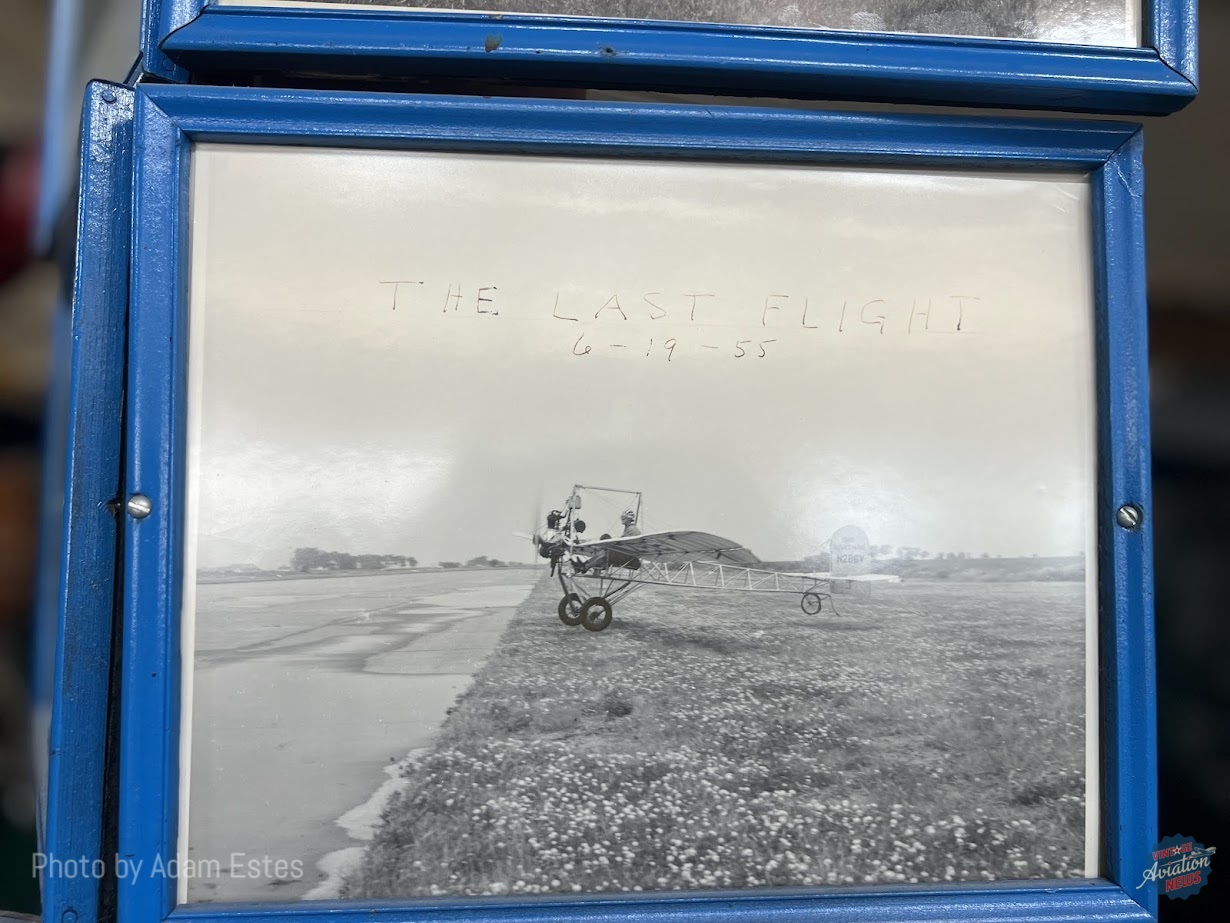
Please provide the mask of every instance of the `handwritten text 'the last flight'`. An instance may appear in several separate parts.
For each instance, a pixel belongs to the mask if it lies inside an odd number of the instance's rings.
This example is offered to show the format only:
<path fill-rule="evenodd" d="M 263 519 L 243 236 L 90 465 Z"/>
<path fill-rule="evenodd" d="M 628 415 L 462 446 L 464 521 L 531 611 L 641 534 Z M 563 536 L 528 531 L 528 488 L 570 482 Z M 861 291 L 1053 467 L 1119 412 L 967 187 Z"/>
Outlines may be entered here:
<path fill-rule="evenodd" d="M 653 349 L 653 329 L 683 326 L 708 335 L 696 343 L 699 348 L 731 353 L 735 358 L 767 356 L 774 331 L 812 331 L 835 334 L 853 333 L 918 335 L 962 333 L 984 305 L 980 297 L 962 294 L 923 297 L 895 303 L 884 298 L 835 299 L 771 292 L 754 300 L 724 301 L 719 292 L 612 292 L 595 298 L 552 292 L 531 306 L 525 299 L 514 299 L 496 285 L 469 286 L 458 283 L 435 285 L 415 279 L 381 280 L 386 306 L 394 311 L 433 311 L 447 315 L 497 320 L 502 317 L 528 318 L 573 329 L 571 353 L 578 356 L 591 355 L 594 349 L 640 349 L 648 336 L 648 355 Z M 683 341 L 678 333 L 658 339 L 670 360 Z M 737 329 L 742 332 L 726 344 L 719 330 Z M 635 326 L 639 339 L 620 335 L 620 329 L 630 333 Z M 604 342 L 614 336 L 623 342 Z"/>

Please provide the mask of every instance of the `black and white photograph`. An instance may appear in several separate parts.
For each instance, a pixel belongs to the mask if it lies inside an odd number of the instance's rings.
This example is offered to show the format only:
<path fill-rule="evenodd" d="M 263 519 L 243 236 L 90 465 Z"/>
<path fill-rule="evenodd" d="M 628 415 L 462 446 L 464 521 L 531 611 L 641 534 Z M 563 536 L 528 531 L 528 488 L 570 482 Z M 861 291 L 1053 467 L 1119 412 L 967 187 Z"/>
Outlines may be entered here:
<path fill-rule="evenodd" d="M 1141 46 L 1141 0 L 800 0 L 796 2 L 766 2 L 762 0 L 536 0 L 348 0 L 218 0 L 228 4 L 312 7 L 348 6 L 358 8 L 397 7 L 410 9 L 694 22 L 871 32 L 933 34 L 1123 47 Z"/>
<path fill-rule="evenodd" d="M 201 144 L 192 153 L 192 234 L 183 613 L 179 901 L 188 902 L 568 895 L 1081 878 L 1098 874 L 1095 369 L 1092 194 L 1085 175 Z"/>

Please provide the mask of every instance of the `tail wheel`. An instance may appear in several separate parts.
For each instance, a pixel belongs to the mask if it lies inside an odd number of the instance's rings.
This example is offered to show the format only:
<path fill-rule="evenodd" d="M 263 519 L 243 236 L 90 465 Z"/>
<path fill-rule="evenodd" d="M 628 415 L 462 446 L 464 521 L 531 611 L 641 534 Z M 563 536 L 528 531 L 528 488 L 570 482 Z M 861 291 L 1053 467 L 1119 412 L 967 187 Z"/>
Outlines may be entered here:
<path fill-rule="evenodd" d="M 611 604 L 603 596 L 595 596 L 585 601 L 581 609 L 580 621 L 584 628 L 593 632 L 600 632 L 607 628 L 612 621 L 613 613 Z"/>
<path fill-rule="evenodd" d="M 814 592 L 805 592 L 802 596 L 800 603 L 802 611 L 806 614 L 811 615 L 816 615 L 821 611 L 822 605 L 822 597 L 818 594 Z"/>
<path fill-rule="evenodd" d="M 558 614 L 561 621 L 568 626 L 576 626 L 582 623 L 582 601 L 577 593 L 569 593 L 560 600 L 558 607 Z"/>

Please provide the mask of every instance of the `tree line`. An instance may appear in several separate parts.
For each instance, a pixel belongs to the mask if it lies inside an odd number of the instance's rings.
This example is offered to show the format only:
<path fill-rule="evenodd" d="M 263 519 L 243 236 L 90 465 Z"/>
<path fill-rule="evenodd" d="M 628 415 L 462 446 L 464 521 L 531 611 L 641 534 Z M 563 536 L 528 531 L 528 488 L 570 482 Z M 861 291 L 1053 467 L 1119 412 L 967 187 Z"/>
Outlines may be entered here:
<path fill-rule="evenodd" d="M 312 547 L 295 548 L 291 563 L 292 569 L 297 572 L 309 572 L 317 570 L 377 570 L 392 567 L 417 567 L 419 563 L 415 557 L 402 555 L 386 555 L 370 554 L 354 555 L 342 552 L 327 551 Z M 464 562 L 454 561 L 440 561 L 437 566 L 446 569 L 465 567 L 505 567 L 512 563 L 486 556 L 476 556 Z"/>
<path fill-rule="evenodd" d="M 354 555 L 342 552 L 326 551 L 312 547 L 296 548 L 292 557 L 291 566 L 296 572 L 307 572 L 320 569 L 329 570 L 373 570 L 391 567 L 415 567 L 419 563 L 413 556 L 368 554 Z"/>
<path fill-rule="evenodd" d="M 461 567 L 501 567 L 508 566 L 509 562 L 504 561 L 486 556 L 478 556 L 468 560 L 464 563 L 455 561 L 443 561 L 439 562 L 439 566 L 445 569 L 453 569 Z"/>
<path fill-rule="evenodd" d="M 964 551 L 948 552 L 932 552 L 926 549 L 912 546 L 896 547 L 888 544 L 876 545 L 868 545 L 867 560 L 877 566 L 899 563 L 956 561 L 1002 559 L 1004 555 L 985 552 L 973 553 Z M 827 571 L 831 569 L 831 556 L 826 550 L 817 554 L 805 557 L 797 561 L 783 562 L 775 562 L 775 566 L 783 566 L 789 569 L 802 569 L 808 572 Z M 1037 554 L 1029 556 L 1035 558 Z"/>

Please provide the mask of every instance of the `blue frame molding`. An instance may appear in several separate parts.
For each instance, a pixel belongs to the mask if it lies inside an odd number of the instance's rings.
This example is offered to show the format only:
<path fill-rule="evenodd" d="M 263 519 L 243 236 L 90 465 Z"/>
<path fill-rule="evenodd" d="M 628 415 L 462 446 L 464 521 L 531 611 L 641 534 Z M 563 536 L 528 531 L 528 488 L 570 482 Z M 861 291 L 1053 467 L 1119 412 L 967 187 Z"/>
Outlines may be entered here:
<path fill-rule="evenodd" d="M 175 881 L 146 877 L 117 882 L 120 923 L 216 923 L 239 916 L 300 923 L 413 920 L 431 923 L 594 923 L 616 917 L 629 923 L 782 923 L 784 919 L 884 921 L 1145 921 L 1155 918 L 1156 892 L 1135 887 L 1156 837 L 1146 378 L 1139 128 L 1131 124 L 704 108 L 697 107 L 145 85 L 137 93 L 127 469 L 126 491 L 152 497 L 153 514 L 125 525 L 119 853 L 148 863 L 175 856 L 178 806 L 179 616 L 182 558 L 187 332 L 188 173 L 193 142 L 461 150 L 578 156 L 636 156 L 984 170 L 1079 171 L 1090 175 L 1093 188 L 1099 353 L 1100 570 L 1103 855 L 1103 879 L 798 891 L 442 901 L 175 906 Z M 1114 524 L 1118 505 L 1134 502 L 1147 512 L 1142 530 L 1127 533 Z"/>
<path fill-rule="evenodd" d="M 1182 109 L 1197 92 L 1196 0 L 1146 0 L 1142 48 L 1112 48 L 1019 41 L 647 21 L 371 10 L 222 7 L 199 0 L 147 0 L 143 40 L 145 71 L 181 83 L 189 77 L 301 72 L 321 75 L 469 79 L 497 82 L 741 95 L 754 95 L 1158 115 Z"/>
<path fill-rule="evenodd" d="M 123 416 L 132 178 L 133 90 L 96 82 L 87 88 L 82 121 L 81 185 L 74 281 L 69 318 L 57 330 L 57 366 L 49 410 L 44 523 L 56 538 L 55 550 L 40 563 L 46 579 L 55 581 L 55 595 L 41 602 L 38 618 L 41 634 L 54 634 L 54 666 L 49 677 L 36 680 L 36 688 L 50 690 L 51 719 L 47 740 L 46 812 L 40 849 L 53 861 L 109 860 L 104 824 L 106 766 L 112 741 L 108 740 L 109 683 L 111 679 L 119 529 L 112 503 L 121 492 Z M 95 921 L 99 914 L 100 880 L 92 874 L 43 876 L 43 919 Z"/>
<path fill-rule="evenodd" d="M 1095 177 L 1093 192 L 1094 211 L 1105 219 L 1095 223 L 1095 246 L 1102 258 L 1096 268 L 1097 300 L 1105 312 L 1098 325 L 1098 363 L 1100 406 L 1099 549 L 1102 557 L 1100 575 L 1100 648 L 1103 655 L 1101 709 L 1115 720 L 1103 720 L 1101 731 L 1104 754 L 1118 754 L 1117 760 L 1108 759 L 1103 771 L 1104 801 L 1119 805 L 1117 819 L 1103 818 L 1102 837 L 1105 867 L 1122 869 L 1122 874 L 1140 877 L 1144 864 L 1138 832 L 1156 825 L 1156 708 L 1150 491 L 1149 402 L 1147 347 L 1147 306 L 1144 249 L 1142 137 L 1137 133 Z M 1147 515 L 1141 529 L 1130 531 L 1116 525 L 1114 512 L 1125 503 L 1137 504 Z M 1136 794 L 1147 791 L 1154 797 L 1144 800 Z M 1156 891 L 1150 907 L 1156 913 Z"/>

